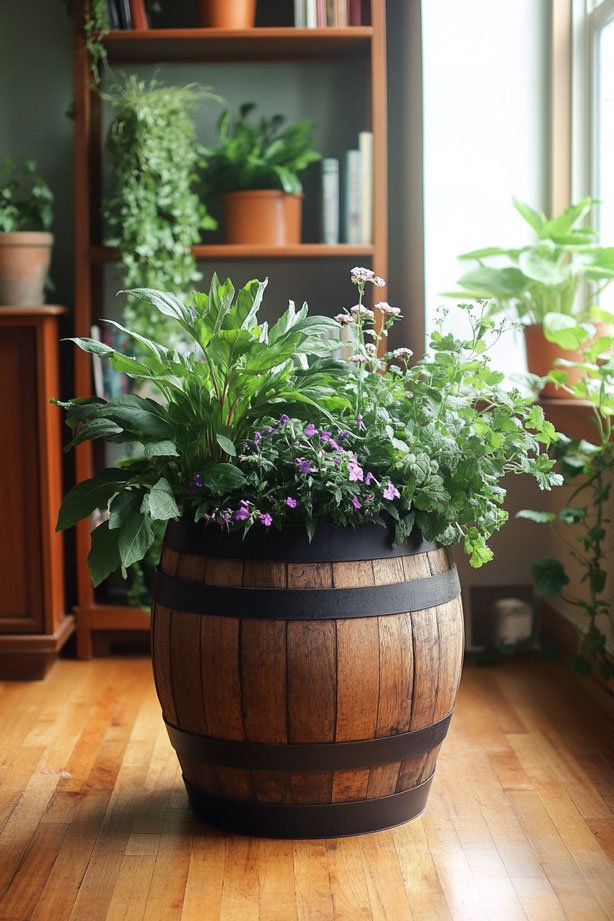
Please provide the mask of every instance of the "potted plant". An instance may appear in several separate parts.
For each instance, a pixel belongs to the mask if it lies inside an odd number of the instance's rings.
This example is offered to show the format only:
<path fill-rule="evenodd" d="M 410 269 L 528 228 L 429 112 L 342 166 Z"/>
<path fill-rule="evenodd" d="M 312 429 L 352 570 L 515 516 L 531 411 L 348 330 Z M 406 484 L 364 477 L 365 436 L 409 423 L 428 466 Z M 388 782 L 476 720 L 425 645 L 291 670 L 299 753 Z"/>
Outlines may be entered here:
<path fill-rule="evenodd" d="M 492 299 L 494 313 L 501 312 L 523 325 L 529 372 L 545 379 L 560 357 L 576 363 L 582 359 L 577 350 L 569 354 L 570 345 L 560 346 L 544 335 L 544 322 L 547 316 L 555 314 L 571 320 L 571 325 L 590 319 L 595 320 L 598 336 L 609 331 L 597 314 L 591 314 L 584 306 L 585 282 L 591 282 L 599 286 L 598 294 L 614 279 L 614 248 L 597 245 L 595 230 L 582 224 L 596 202 L 590 198 L 586 198 L 551 219 L 522 202 L 514 199 L 514 206 L 538 237 L 533 243 L 514 249 L 491 247 L 466 253 L 460 259 L 477 261 L 479 266 L 464 274 L 459 280 L 464 296 Z M 565 396 L 553 380 L 545 383 L 542 395 L 548 397 Z M 570 385 L 581 377 L 581 369 L 569 367 Z M 551 318 L 554 324 L 568 322 Z"/>
<path fill-rule="evenodd" d="M 557 514 L 546 511 L 522 510 L 517 516 L 542 523 L 549 523 L 579 568 L 579 576 L 573 586 L 566 565 L 558 559 L 547 557 L 534 561 L 532 573 L 536 593 L 542 597 L 559 597 L 566 606 L 588 620 L 588 629 L 578 626 L 578 648 L 573 660 L 575 668 L 582 674 L 596 673 L 607 682 L 614 677 L 614 666 L 606 648 L 605 623 L 614 636 L 614 606 L 608 580 L 608 548 L 612 548 L 610 508 L 614 467 L 614 432 L 612 421 L 614 414 L 614 335 L 595 342 L 593 332 L 578 324 L 574 332 L 569 326 L 558 332 L 551 327 L 550 334 L 564 349 L 569 343 L 568 335 L 573 334 L 582 356 L 579 364 L 565 360 L 565 368 L 551 372 L 565 393 L 588 401 L 595 426 L 595 441 L 573 440 L 561 435 L 553 451 L 570 492 L 565 507 Z M 579 365 L 583 377 L 572 387 L 563 379 L 566 369 Z M 607 359 L 601 360 L 601 354 L 607 354 Z"/>
<path fill-rule="evenodd" d="M 50 264 L 53 235 L 49 231 L 53 222 L 53 192 L 38 172 L 34 159 L 26 159 L 18 165 L 7 157 L 0 169 L 0 304 L 16 306 L 35 306 L 44 303 L 44 290 Z"/>
<path fill-rule="evenodd" d="M 197 154 L 196 131 L 192 116 L 193 109 L 205 99 L 212 98 L 208 90 L 193 85 L 167 86 L 154 79 L 147 82 L 130 75 L 111 93 L 105 95 L 115 114 L 108 130 L 107 147 L 114 178 L 112 190 L 103 203 L 108 245 L 119 247 L 125 287 L 173 288 L 185 297 L 200 277 L 191 247 L 199 241 L 201 230 L 215 228 L 215 223 L 195 190 Z M 131 329 L 144 335 L 181 334 L 181 330 L 157 312 L 152 312 L 147 301 L 132 300 L 127 306 L 124 319 Z"/>
<path fill-rule="evenodd" d="M 170 736 L 179 756 L 191 802 L 198 814 L 225 827 L 270 836 L 308 837 L 362 832 L 405 821 L 424 809 L 438 750 L 451 716 L 462 664 L 463 626 L 458 579 L 445 548 L 461 540 L 474 567 L 490 560 L 487 538 L 505 522 L 503 476 L 508 473 L 530 473 L 544 489 L 560 480 L 543 450 L 555 435 L 540 409 L 516 393 L 500 391 L 501 375 L 490 368 L 484 342 L 495 323 L 478 311 L 466 342 L 436 329 L 428 356 L 411 366 L 411 351 L 403 347 L 378 359 L 378 346 L 401 311 L 383 302 L 376 305 L 384 322 L 380 328 L 363 300 L 366 285 L 384 285 L 369 269 L 352 270 L 359 302 L 332 320 L 290 307 L 271 327 L 257 318 L 266 283 L 253 281 L 239 291 L 214 277 L 208 294 L 194 294 L 189 306 L 173 295 L 144 289 L 131 293 L 176 322 L 194 341 L 193 351 L 180 353 L 159 342 L 140 339 L 145 351 L 138 360 L 88 339 L 74 339 L 80 348 L 106 357 L 113 367 L 157 386 L 164 403 L 131 395 L 104 401 L 95 398 L 62 403 L 74 436 L 69 448 L 94 437 L 139 444 L 142 454 L 73 488 L 62 505 L 57 527 L 67 528 L 99 508 L 107 517 L 93 532 L 89 566 L 94 582 L 142 557 L 153 540 L 153 521 L 168 522 L 154 597 L 152 632 L 155 681 Z M 351 360 L 336 359 L 328 333 L 343 328 L 354 349 Z"/>
<path fill-rule="evenodd" d="M 204 27 L 236 30 L 252 28 L 255 22 L 256 0 L 199 0 L 199 6 L 201 22 Z"/>
<path fill-rule="evenodd" d="M 285 116 L 262 117 L 256 122 L 251 117 L 256 108 L 255 103 L 245 103 L 235 117 L 229 109 L 223 112 L 217 123 L 217 147 L 204 147 L 203 182 L 206 193 L 221 193 L 224 207 L 226 242 L 233 244 L 256 244 L 278 246 L 298 244 L 301 239 L 302 187 L 299 175 L 309 164 L 321 158 L 312 148 L 313 122 L 305 120 L 284 127 Z"/>

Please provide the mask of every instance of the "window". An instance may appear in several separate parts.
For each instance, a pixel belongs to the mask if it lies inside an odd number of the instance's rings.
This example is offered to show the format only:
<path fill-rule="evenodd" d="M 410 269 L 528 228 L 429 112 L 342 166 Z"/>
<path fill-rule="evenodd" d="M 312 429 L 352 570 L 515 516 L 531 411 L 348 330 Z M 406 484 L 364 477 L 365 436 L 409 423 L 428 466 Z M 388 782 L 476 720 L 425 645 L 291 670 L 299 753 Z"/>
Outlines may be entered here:
<path fill-rule="evenodd" d="M 592 0 L 588 14 L 588 51 L 590 91 L 589 120 L 589 193 L 602 202 L 596 213 L 597 228 L 604 244 L 614 244 L 614 0 Z"/>

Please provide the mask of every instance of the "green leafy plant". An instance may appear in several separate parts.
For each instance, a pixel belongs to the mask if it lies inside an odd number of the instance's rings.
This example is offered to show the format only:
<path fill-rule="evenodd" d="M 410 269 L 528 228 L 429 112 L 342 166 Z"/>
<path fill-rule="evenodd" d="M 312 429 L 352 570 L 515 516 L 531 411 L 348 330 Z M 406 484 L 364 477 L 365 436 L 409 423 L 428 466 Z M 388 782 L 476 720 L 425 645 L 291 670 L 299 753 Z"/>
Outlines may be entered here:
<path fill-rule="evenodd" d="M 215 223 L 194 190 L 198 150 L 192 112 L 196 105 L 211 96 L 208 90 L 191 85 L 177 87 L 164 85 L 154 79 L 147 83 L 130 75 L 113 93 L 104 97 L 113 107 L 115 115 L 108 132 L 107 145 L 114 174 L 114 191 L 104 202 L 103 211 L 108 230 L 108 243 L 120 248 L 124 284 L 131 288 L 170 288 L 185 295 L 200 277 L 191 248 L 200 238 L 201 229 L 214 227 Z M 147 300 L 132 299 L 125 311 L 125 321 L 135 331 L 143 334 L 166 335 L 181 331 L 179 327 L 167 324 L 164 315 L 152 310 Z"/>
<path fill-rule="evenodd" d="M 203 183 L 207 192 L 227 192 L 254 189 L 282 188 L 285 192 L 295 194 L 303 191 L 299 175 L 309 164 L 320 159 L 320 155 L 313 150 L 313 123 L 307 120 L 299 121 L 284 128 L 285 116 L 262 117 L 256 121 L 251 118 L 256 108 L 256 103 L 243 104 L 234 118 L 231 110 L 224 111 L 217 122 L 217 146 L 203 148 Z"/>
<path fill-rule="evenodd" d="M 614 474 L 614 449 L 612 419 L 614 415 L 614 335 L 594 339 L 595 329 L 588 324 L 574 324 L 573 320 L 555 315 L 546 318 L 545 331 L 546 337 L 567 349 L 571 343 L 582 351 L 582 361 L 559 360 L 561 367 L 550 371 L 549 378 L 573 395 L 590 402 L 597 435 L 596 444 L 584 440 L 574 441 L 561 436 L 555 448 L 555 454 L 566 483 L 573 487 L 566 506 L 558 513 L 522 509 L 517 516 L 551 525 L 581 569 L 580 591 L 570 588 L 570 578 L 563 561 L 550 557 L 538 560 L 531 566 L 536 593 L 542 597 L 557 596 L 587 617 L 588 629 L 578 631 L 578 650 L 573 662 L 580 673 L 590 673 L 594 667 L 603 678 L 610 679 L 614 674 L 614 666 L 606 651 L 606 638 L 600 625 L 601 619 L 607 616 L 614 634 L 614 607 L 608 593 L 606 563 L 610 520 L 608 512 Z M 581 367 L 585 377 L 571 387 L 567 386 L 565 368 Z M 602 311 L 602 319 L 614 321 L 613 317 Z"/>
<path fill-rule="evenodd" d="M 91 80 L 93 87 L 97 89 L 101 85 L 103 73 L 107 66 L 107 54 L 103 39 L 110 29 L 110 25 L 106 0 L 91 0 L 83 5 L 83 16 L 81 26 L 83 32 L 86 50 L 88 56 Z M 66 11 L 74 20 L 75 10 L 74 0 L 61 0 Z"/>
<path fill-rule="evenodd" d="M 506 493 L 499 482 L 507 472 L 528 473 L 545 489 L 561 479 L 552 472 L 553 462 L 540 450 L 556 435 L 538 407 L 499 388 L 502 376 L 490 369 L 484 339 L 495 326 L 481 308 L 466 342 L 437 330 L 432 336 L 430 356 L 410 367 L 408 349 L 396 350 L 387 357 L 399 363 L 386 370 L 377 355 L 377 345 L 401 311 L 379 303 L 383 326 L 375 328 L 375 314 L 361 303 L 366 283 L 383 284 L 370 270 L 356 268 L 351 275 L 359 290 L 359 303 L 334 319 L 309 315 L 306 304 L 298 312 L 293 305 L 270 327 L 257 318 L 266 282 L 251 281 L 237 293 L 229 280 L 221 284 L 215 275 L 208 294 L 194 294 L 189 307 L 174 295 L 146 289 L 129 292 L 177 324 L 192 342 L 192 350 L 180 352 L 139 334 L 140 357 L 127 356 L 93 339 L 73 339 L 80 348 L 109 360 L 113 368 L 150 383 L 161 393 L 162 404 L 135 394 L 109 399 L 74 399 L 62 404 L 74 438 L 67 448 L 98 438 L 139 446 L 141 453 L 115 468 L 103 470 L 68 492 L 59 514 L 58 529 L 69 527 L 98 509 L 108 518 L 93 531 L 89 565 L 95 585 L 120 566 L 125 568 L 144 557 L 154 540 L 153 524 L 184 514 L 210 527 L 245 530 L 303 524 L 311 535 L 319 524 L 356 527 L 371 521 L 394 526 L 395 539 L 402 542 L 417 526 L 427 538 L 450 544 L 462 540 L 473 565 L 479 566 L 492 556 L 485 541 L 508 517 L 501 506 Z M 335 358 L 342 326 L 347 326 L 356 350 L 350 361 Z"/>
<path fill-rule="evenodd" d="M 48 185 L 38 172 L 35 160 L 28 158 L 18 165 L 7 156 L 0 168 L 0 230 L 4 232 L 27 231 L 47 231 L 53 226 L 53 193 Z"/>
<path fill-rule="evenodd" d="M 556 312 L 583 319 L 585 313 L 581 298 L 581 287 L 585 281 L 594 282 L 603 290 L 614 277 L 614 247 L 601 247 L 596 242 L 596 231 L 582 223 L 597 202 L 590 198 L 586 198 L 551 219 L 524 203 L 514 199 L 514 206 L 536 234 L 536 241 L 524 247 L 510 249 L 494 246 L 466 253 L 459 258 L 478 262 L 478 266 L 458 279 L 463 293 L 450 295 L 491 299 L 494 313 L 503 313 L 523 324 L 542 324 L 546 314 Z"/>

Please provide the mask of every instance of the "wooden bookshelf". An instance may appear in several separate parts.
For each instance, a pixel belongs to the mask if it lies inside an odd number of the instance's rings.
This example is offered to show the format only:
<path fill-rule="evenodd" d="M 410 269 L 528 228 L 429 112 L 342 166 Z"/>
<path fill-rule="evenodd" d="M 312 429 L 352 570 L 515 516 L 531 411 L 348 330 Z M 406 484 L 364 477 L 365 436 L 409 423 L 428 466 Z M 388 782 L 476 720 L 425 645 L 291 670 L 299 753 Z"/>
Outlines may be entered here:
<path fill-rule="evenodd" d="M 197 259 L 207 263 L 264 260 L 297 260 L 297 274 L 330 264 L 331 260 L 352 259 L 370 266 L 379 276 L 387 277 L 388 242 L 387 101 L 385 0 L 371 0 L 371 26 L 340 28 L 302 29 L 284 26 L 232 31 L 198 28 L 158 29 L 110 32 L 104 39 L 110 65 L 174 63 L 258 63 L 295 62 L 298 66 L 312 62 L 345 62 L 365 76 L 366 93 L 352 102 L 359 106 L 364 127 L 374 132 L 374 170 L 373 245 L 363 246 L 344 244 L 333 246 L 313 242 L 279 248 L 202 243 L 192 249 Z M 103 246 L 100 216 L 103 147 L 99 96 L 91 89 L 88 56 L 82 32 L 76 28 L 74 58 L 75 125 L 74 144 L 75 226 L 75 301 L 74 334 L 89 337 L 93 318 L 104 316 L 103 288 L 105 267 L 119 257 L 117 251 Z M 77 654 L 84 659 L 92 655 L 92 633 L 98 630 L 148 630 L 148 613 L 122 604 L 104 604 L 92 588 L 86 563 L 90 544 L 90 529 L 86 521 L 77 525 L 76 546 L 77 586 Z M 93 391 L 91 361 L 87 354 L 75 351 L 75 394 L 88 397 Z M 93 446 L 84 443 L 75 450 L 76 481 L 91 477 L 95 469 Z M 378 300 L 386 297 L 385 289 L 377 289 Z M 246 87 L 245 98 L 250 98 L 251 87 Z M 88 0 L 77 0 L 80 9 Z"/>

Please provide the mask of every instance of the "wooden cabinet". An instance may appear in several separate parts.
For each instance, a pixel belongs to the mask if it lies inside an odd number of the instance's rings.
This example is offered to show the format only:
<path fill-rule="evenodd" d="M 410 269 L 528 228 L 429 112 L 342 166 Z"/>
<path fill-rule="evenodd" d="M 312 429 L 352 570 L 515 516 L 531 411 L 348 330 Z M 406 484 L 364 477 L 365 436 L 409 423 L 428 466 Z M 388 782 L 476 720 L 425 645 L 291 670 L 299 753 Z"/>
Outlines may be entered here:
<path fill-rule="evenodd" d="M 55 533 L 55 524 L 62 493 L 61 470 L 60 411 L 48 401 L 59 394 L 58 367 L 58 316 L 65 312 L 63 307 L 45 306 L 36 308 L 0 307 L 0 429 L 3 441 L 0 461 L 0 679 L 41 679 L 74 629 L 73 617 L 65 614 L 62 535 Z"/>
<path fill-rule="evenodd" d="M 134 69 L 143 77 L 145 65 L 165 65 L 159 78 L 172 80 L 173 67 L 182 68 L 179 80 L 200 81 L 226 97 L 224 79 L 232 78 L 241 101 L 255 100 L 254 76 L 266 75 L 262 101 L 282 107 L 278 97 L 294 76 L 300 105 L 311 98 L 313 107 L 299 115 L 313 118 L 325 142 L 328 131 L 332 146 L 317 144 L 324 156 L 337 155 L 358 144 L 358 130 L 372 130 L 374 137 L 374 168 L 373 243 L 366 245 L 327 245 L 316 242 L 313 231 L 297 246 L 276 248 L 227 245 L 219 241 L 193 247 L 203 274 L 229 272 L 238 284 L 260 272 L 274 277 L 282 268 L 293 284 L 280 286 L 279 292 L 270 284 L 266 298 L 280 311 L 289 297 L 308 300 L 313 310 L 332 314 L 353 301 L 348 269 L 357 264 L 370 266 L 379 276 L 387 277 L 388 228 L 386 29 L 385 0 L 371 0 L 371 25 L 342 28 L 305 29 L 292 27 L 292 0 L 261 1 L 256 28 L 234 32 L 199 28 L 159 28 L 146 31 L 111 31 L 104 42 L 111 68 Z M 105 281 L 118 253 L 104 246 L 99 214 L 103 176 L 103 134 L 100 97 L 90 87 L 88 55 L 80 29 L 75 34 L 74 80 L 75 96 L 75 335 L 90 336 L 90 326 L 105 313 Z M 84 658 L 92 655 L 92 631 L 106 629 L 147 629 L 149 614 L 108 600 L 110 596 L 92 589 L 86 563 L 91 533 L 87 522 L 77 528 L 77 653 Z M 85 396 L 92 394 L 91 357 L 80 352 L 76 356 L 76 395 Z M 96 466 L 92 445 L 82 445 L 76 451 L 76 474 L 79 482 L 91 476 Z M 385 299 L 387 292 L 378 288 L 377 299 Z M 298 113 L 285 111 L 290 120 Z"/>

